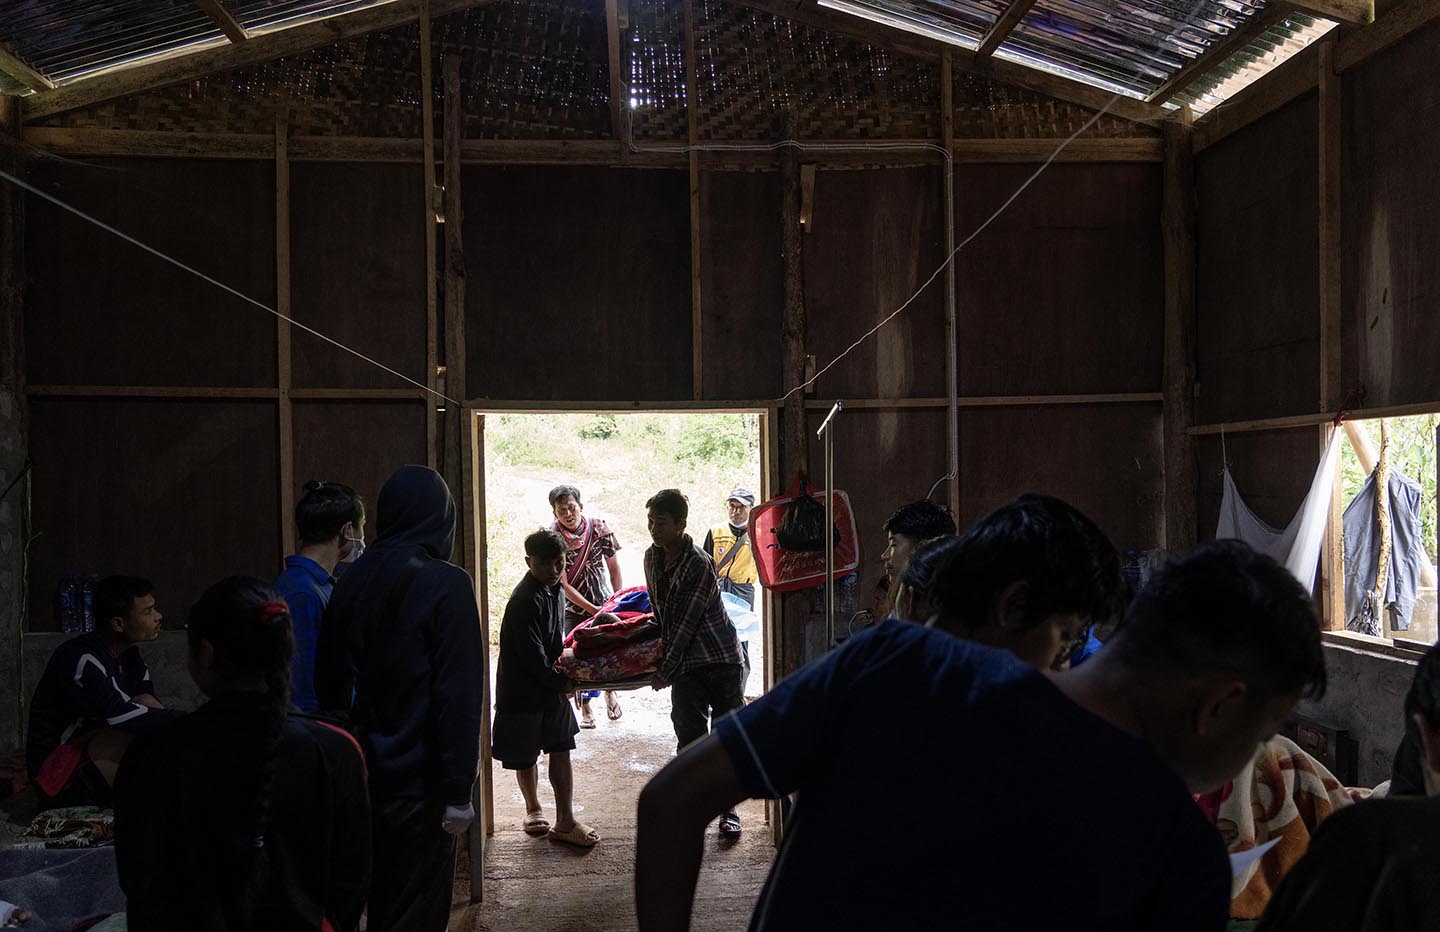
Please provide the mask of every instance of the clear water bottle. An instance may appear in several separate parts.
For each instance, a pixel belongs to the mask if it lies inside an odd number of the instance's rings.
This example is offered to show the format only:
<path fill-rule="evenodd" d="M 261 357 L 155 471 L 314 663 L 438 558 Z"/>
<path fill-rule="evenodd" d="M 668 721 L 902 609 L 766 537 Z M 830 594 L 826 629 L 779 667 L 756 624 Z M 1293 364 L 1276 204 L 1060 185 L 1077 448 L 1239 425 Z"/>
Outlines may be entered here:
<path fill-rule="evenodd" d="M 82 596 L 80 582 L 75 572 L 71 571 L 64 574 L 59 585 L 58 596 L 58 611 L 62 633 L 79 633 L 83 624 L 81 600 Z"/>
<path fill-rule="evenodd" d="M 99 581 L 99 576 L 95 573 L 90 573 L 85 576 L 82 589 L 81 602 L 82 630 L 87 633 L 95 630 L 95 619 L 93 606 L 94 590 Z"/>

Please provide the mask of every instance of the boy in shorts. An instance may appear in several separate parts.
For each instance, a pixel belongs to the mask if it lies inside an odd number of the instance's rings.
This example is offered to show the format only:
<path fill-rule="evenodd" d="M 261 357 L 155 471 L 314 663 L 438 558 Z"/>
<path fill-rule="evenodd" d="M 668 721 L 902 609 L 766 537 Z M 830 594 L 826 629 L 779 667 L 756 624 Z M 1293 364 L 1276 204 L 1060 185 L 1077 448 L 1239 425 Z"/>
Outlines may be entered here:
<path fill-rule="evenodd" d="M 562 537 L 554 531 L 544 530 L 530 534 L 525 541 L 527 572 L 508 600 L 501 627 L 492 751 L 505 769 L 514 771 L 527 808 L 523 828 L 530 834 L 547 833 L 553 839 L 584 847 L 593 847 L 601 838 L 594 829 L 575 820 L 573 809 L 573 776 L 570 757 L 579 728 L 566 696 L 576 688 L 555 665 L 563 650 L 564 597 L 561 582 L 565 570 L 566 548 Z M 555 795 L 556 819 L 553 827 L 545 817 L 538 796 L 538 757 L 542 752 L 549 755 L 549 778 Z"/>

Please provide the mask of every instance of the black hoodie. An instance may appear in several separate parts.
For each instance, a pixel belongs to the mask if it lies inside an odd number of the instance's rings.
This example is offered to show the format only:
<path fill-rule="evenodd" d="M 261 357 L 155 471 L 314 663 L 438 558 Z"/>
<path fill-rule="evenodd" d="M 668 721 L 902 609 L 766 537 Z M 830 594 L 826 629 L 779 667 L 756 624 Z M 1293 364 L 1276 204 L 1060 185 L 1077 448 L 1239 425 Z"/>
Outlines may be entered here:
<path fill-rule="evenodd" d="M 473 583 L 465 571 L 447 562 L 455 539 L 456 509 L 447 485 L 435 470 L 414 465 L 401 467 L 387 480 L 377 500 L 377 542 L 338 580 L 325 615 L 317 647 L 316 690 L 322 709 L 347 712 L 369 758 L 372 796 L 440 800 L 450 805 L 467 805 L 476 773 L 484 691 L 485 655 Z"/>

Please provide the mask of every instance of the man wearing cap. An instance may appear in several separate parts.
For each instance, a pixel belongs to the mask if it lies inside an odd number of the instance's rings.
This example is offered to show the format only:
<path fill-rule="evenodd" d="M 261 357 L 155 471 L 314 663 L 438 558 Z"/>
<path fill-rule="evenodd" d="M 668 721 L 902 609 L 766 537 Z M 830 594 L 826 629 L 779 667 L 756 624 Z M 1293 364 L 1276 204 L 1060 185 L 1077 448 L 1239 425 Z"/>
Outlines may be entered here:
<path fill-rule="evenodd" d="M 740 596 L 753 610 L 757 575 L 756 566 L 748 535 L 748 520 L 755 501 L 755 494 L 741 486 L 731 491 L 727 499 L 728 523 L 712 528 L 708 533 L 704 543 L 704 549 L 714 562 L 719 590 Z"/>

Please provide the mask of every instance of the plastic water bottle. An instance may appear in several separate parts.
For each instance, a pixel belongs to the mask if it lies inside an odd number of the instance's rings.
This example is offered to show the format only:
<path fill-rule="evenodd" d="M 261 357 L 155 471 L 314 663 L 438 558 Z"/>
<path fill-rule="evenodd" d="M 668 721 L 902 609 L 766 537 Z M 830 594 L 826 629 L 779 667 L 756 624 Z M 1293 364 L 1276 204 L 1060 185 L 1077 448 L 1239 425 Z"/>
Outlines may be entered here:
<path fill-rule="evenodd" d="M 81 594 L 82 617 L 81 630 L 88 633 L 95 630 L 95 619 L 93 605 L 94 591 L 99 579 L 98 573 L 90 573 L 85 576 Z"/>
<path fill-rule="evenodd" d="M 81 603 L 81 586 L 76 574 L 72 571 L 68 571 L 63 576 L 59 585 L 58 602 L 61 630 L 65 633 L 78 633 L 83 623 Z"/>

